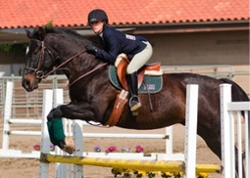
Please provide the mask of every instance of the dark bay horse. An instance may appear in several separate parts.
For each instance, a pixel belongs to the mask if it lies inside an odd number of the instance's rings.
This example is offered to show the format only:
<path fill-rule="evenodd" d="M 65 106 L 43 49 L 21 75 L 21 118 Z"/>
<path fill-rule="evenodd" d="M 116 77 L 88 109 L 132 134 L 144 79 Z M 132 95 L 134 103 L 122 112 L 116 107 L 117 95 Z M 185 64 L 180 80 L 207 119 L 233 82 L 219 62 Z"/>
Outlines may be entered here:
<path fill-rule="evenodd" d="M 69 85 L 69 95 L 71 100 L 69 104 L 65 105 L 61 105 L 51 110 L 48 119 L 57 118 L 81 119 L 87 121 L 93 121 L 105 124 L 110 116 L 115 100 L 116 96 L 120 91 L 109 82 L 108 71 L 110 65 L 106 65 L 100 60 L 85 52 L 85 48 L 86 44 L 91 43 L 80 35 L 70 30 L 38 27 L 33 32 L 27 31 L 27 35 L 30 40 L 26 56 L 26 65 L 23 73 L 22 84 L 26 91 L 30 92 L 37 89 L 40 81 L 56 70 L 62 70 L 68 79 Z M 190 73 L 171 73 L 169 74 L 163 74 L 163 86 L 161 91 L 151 95 L 151 103 L 154 109 L 150 111 L 148 96 L 144 94 L 139 94 L 142 104 L 138 116 L 132 116 L 128 105 L 125 105 L 121 117 L 115 126 L 125 128 L 143 130 L 160 128 L 173 125 L 177 123 L 185 125 L 186 88 L 187 84 L 199 84 L 198 115 L 198 123 L 197 134 L 203 138 L 210 149 L 221 159 L 220 115 L 220 96 L 219 85 L 225 83 L 232 84 L 232 101 L 249 101 L 248 97 L 241 87 L 234 82 L 228 79 L 216 79 L 206 76 Z M 84 75 L 84 77 L 78 78 Z"/>

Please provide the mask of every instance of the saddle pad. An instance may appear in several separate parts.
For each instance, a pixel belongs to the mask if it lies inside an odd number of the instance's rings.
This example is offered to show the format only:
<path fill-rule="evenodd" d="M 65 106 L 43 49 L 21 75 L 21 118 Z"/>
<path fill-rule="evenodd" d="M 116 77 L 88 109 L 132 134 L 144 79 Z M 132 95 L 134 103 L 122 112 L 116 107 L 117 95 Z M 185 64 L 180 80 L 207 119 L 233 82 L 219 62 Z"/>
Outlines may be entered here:
<path fill-rule="evenodd" d="M 161 91 L 163 83 L 162 76 L 153 76 L 145 75 L 142 83 L 139 89 L 138 88 L 138 93 L 156 93 L 160 91 Z M 116 71 L 116 67 L 114 66 L 110 66 L 109 71 L 109 77 L 110 81 L 114 87 L 119 88 L 117 89 L 122 89 L 122 87 L 117 76 Z"/>

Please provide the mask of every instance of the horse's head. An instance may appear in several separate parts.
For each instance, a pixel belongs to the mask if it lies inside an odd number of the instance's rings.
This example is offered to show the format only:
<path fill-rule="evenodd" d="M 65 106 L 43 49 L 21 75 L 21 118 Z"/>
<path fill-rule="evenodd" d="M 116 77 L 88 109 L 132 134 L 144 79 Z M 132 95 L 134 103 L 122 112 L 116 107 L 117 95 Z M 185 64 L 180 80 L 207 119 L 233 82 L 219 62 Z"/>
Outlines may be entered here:
<path fill-rule="evenodd" d="M 102 63 L 101 60 L 96 60 L 94 56 L 87 53 L 85 49 L 86 44 L 92 43 L 79 34 L 71 30 L 67 29 L 47 27 L 43 28 L 38 26 L 33 32 L 27 31 L 27 35 L 30 40 L 29 45 L 27 49 L 26 56 L 26 64 L 23 72 L 22 85 L 26 90 L 26 91 L 30 92 L 38 88 L 38 85 L 41 80 L 58 70 L 63 71 L 70 80 L 76 80 L 79 76 L 89 72 L 99 63 Z"/>
<path fill-rule="evenodd" d="M 29 45 L 27 48 L 26 53 L 26 62 L 25 67 L 23 73 L 22 81 L 22 85 L 26 90 L 26 91 L 30 92 L 37 88 L 38 88 L 38 84 L 45 76 L 49 71 L 51 71 L 55 64 L 55 60 L 54 60 L 52 55 L 48 49 L 46 48 L 44 38 L 45 40 L 45 32 L 43 28 L 41 27 L 37 27 L 33 32 L 27 31 L 27 35 L 30 40 Z"/>

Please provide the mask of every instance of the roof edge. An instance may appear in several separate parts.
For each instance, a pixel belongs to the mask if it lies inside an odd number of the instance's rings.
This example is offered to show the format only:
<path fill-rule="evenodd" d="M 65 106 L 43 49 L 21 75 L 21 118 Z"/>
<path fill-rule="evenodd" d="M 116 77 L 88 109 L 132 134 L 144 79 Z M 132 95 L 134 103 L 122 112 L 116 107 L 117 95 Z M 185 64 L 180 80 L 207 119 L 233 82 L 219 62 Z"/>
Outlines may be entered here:
<path fill-rule="evenodd" d="M 233 21 L 235 22 L 229 21 L 231 22 L 227 21 L 220 22 L 222 21 L 214 22 L 198 22 L 194 23 L 192 22 L 188 23 L 164 24 L 157 24 L 149 25 L 149 24 L 137 26 L 132 25 L 128 26 L 129 25 L 124 26 L 118 25 L 120 26 L 115 26 L 113 27 L 120 28 L 135 28 L 137 29 L 133 32 L 136 34 L 142 34 L 169 33 L 176 33 L 197 32 L 201 32 L 222 31 L 236 31 L 249 30 L 249 21 L 243 20 L 241 21 Z"/>

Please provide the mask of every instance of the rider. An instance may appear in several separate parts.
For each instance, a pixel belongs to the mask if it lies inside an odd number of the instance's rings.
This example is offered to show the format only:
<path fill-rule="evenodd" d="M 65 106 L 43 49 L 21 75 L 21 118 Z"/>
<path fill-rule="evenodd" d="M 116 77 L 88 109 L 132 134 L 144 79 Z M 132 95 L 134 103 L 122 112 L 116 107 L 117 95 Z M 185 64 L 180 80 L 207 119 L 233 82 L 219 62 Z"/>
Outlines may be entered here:
<path fill-rule="evenodd" d="M 108 17 L 105 11 L 101 9 L 96 9 L 91 11 L 88 15 L 88 23 L 92 29 L 95 34 L 98 35 L 100 41 L 102 45 L 104 50 L 98 48 L 92 45 L 87 45 L 86 48 L 87 52 L 104 61 L 109 63 L 114 64 L 116 59 L 119 54 L 124 53 L 127 55 L 130 61 L 126 70 L 126 78 L 128 83 L 129 91 L 131 96 L 129 101 L 129 105 L 132 112 L 136 110 L 141 107 L 141 103 L 138 96 L 137 75 L 137 71 L 149 60 L 152 55 L 153 50 L 151 44 L 147 40 L 147 39 L 141 36 L 135 36 L 124 33 L 113 28 L 108 25 Z"/>

